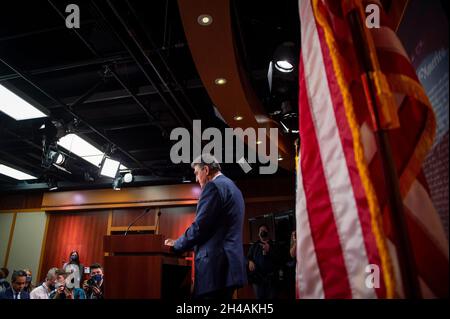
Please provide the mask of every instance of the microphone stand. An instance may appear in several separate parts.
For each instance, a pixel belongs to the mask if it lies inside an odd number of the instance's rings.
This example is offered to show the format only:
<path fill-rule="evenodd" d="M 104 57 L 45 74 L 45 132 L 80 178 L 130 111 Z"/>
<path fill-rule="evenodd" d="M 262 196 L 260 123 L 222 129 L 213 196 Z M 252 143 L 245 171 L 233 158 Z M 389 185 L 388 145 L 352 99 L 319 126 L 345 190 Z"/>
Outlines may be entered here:
<path fill-rule="evenodd" d="M 147 214 L 149 211 L 150 213 L 151 208 L 147 208 L 147 210 L 146 208 L 142 214 L 141 214 L 134 220 L 133 221 L 127 228 L 126 233 L 125 231 L 124 236 L 126 236 L 128 232 L 131 227 L 132 226 L 141 218 Z"/>

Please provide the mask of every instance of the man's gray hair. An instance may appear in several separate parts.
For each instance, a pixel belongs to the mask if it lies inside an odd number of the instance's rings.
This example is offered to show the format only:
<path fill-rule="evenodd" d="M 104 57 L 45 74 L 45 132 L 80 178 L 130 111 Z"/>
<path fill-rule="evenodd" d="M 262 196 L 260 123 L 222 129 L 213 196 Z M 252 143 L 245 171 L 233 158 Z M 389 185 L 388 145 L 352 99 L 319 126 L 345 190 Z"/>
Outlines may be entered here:
<path fill-rule="evenodd" d="M 58 268 L 56 267 L 54 267 L 50 269 L 47 274 L 46 277 L 47 280 L 50 280 L 57 276 Z"/>
<path fill-rule="evenodd" d="M 192 168 L 195 168 L 195 166 L 200 166 L 198 167 L 203 168 L 204 166 L 208 166 L 211 172 L 214 172 L 221 171 L 221 167 L 219 161 L 213 156 L 211 154 L 205 153 L 195 159 L 194 160 L 191 165 Z"/>

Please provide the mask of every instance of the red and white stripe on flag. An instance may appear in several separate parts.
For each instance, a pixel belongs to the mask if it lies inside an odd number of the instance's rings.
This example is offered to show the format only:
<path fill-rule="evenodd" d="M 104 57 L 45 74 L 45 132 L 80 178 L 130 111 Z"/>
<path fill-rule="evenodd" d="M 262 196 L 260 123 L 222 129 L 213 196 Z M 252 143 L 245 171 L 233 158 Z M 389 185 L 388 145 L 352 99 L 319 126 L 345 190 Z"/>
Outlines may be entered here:
<path fill-rule="evenodd" d="M 300 149 L 297 179 L 297 269 L 296 282 L 298 298 L 382 298 L 395 295 L 402 296 L 400 279 L 395 252 L 395 236 L 389 222 L 389 211 L 386 205 L 380 161 L 362 88 L 349 34 L 340 6 L 341 1 L 300 0 L 299 7 L 301 26 L 301 55 L 299 61 L 299 89 Z M 401 127 L 389 138 L 395 146 L 395 157 L 401 177 L 402 194 L 407 212 L 407 221 L 424 295 L 445 295 L 445 288 L 436 279 L 443 275 L 448 295 L 448 243 L 429 196 L 417 163 L 421 163 L 432 141 L 434 126 L 434 119 L 424 94 L 412 94 L 411 89 L 420 90 L 417 78 L 393 31 L 384 26 L 373 35 L 382 70 L 388 77 L 392 91 L 396 94 Z M 379 281 L 373 282 L 368 278 L 375 265 L 380 271 Z M 438 274 L 433 272 L 431 267 L 439 268 Z M 423 241 L 429 246 L 426 250 Z"/>

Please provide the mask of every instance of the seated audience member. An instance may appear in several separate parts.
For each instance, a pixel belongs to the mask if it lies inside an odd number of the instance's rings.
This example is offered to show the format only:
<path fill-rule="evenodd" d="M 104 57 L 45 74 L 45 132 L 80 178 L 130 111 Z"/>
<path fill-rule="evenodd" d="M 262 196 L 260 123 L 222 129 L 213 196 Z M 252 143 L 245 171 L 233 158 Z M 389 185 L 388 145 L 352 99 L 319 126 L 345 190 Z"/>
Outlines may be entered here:
<path fill-rule="evenodd" d="M 7 280 L 7 278 L 9 274 L 9 272 L 7 268 L 1 268 L 0 271 L 0 294 L 10 287 L 10 283 Z"/>
<path fill-rule="evenodd" d="M 18 270 L 20 271 L 14 271 L 12 275 L 11 282 L 11 286 L 2 293 L 0 295 L 0 299 L 30 299 L 29 293 L 25 291 L 24 292 L 24 288 L 26 283 L 26 273 L 22 270 Z"/>
<path fill-rule="evenodd" d="M 31 291 L 30 295 L 30 299 L 49 299 L 50 293 L 55 289 L 56 277 L 56 273 L 59 269 L 55 267 L 56 268 L 51 268 L 48 272 L 45 279 L 45 282 Z"/>
<path fill-rule="evenodd" d="M 27 274 L 25 288 L 24 286 L 24 291 L 31 293 L 31 292 L 35 287 L 32 282 L 32 274 L 31 270 L 27 269 L 24 269 L 25 273 Z"/>
<path fill-rule="evenodd" d="M 88 299 L 103 299 L 103 294 L 104 290 L 103 285 L 103 269 L 101 265 L 97 263 L 95 263 L 90 266 L 90 279 L 85 281 L 83 285 L 84 290 Z"/>
<path fill-rule="evenodd" d="M 65 272 L 60 270 L 56 272 L 56 277 L 55 290 L 49 294 L 49 299 L 86 299 L 86 296 L 82 288 L 73 288 L 71 289 L 67 287 L 66 283 L 66 279 L 68 274 Z"/>

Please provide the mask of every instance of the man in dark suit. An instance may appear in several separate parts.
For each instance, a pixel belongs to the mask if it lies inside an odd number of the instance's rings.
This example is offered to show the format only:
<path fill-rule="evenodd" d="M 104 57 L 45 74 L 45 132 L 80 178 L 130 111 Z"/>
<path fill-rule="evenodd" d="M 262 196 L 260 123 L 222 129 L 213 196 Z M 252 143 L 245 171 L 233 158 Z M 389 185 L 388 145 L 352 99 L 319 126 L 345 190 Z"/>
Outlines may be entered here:
<path fill-rule="evenodd" d="M 30 299 L 29 293 L 23 290 L 25 286 L 26 282 L 26 279 L 27 275 L 25 271 L 21 270 L 17 271 L 14 271 L 12 275 L 11 284 L 11 286 L 0 294 L 0 299 Z"/>
<path fill-rule="evenodd" d="M 182 252 L 194 249 L 195 255 L 195 272 L 194 293 L 197 298 L 208 299 L 231 299 L 235 289 L 246 284 L 246 269 L 244 259 L 242 236 L 244 212 L 244 200 L 241 192 L 231 180 L 222 174 L 220 165 L 215 158 L 209 155 L 203 155 L 203 157 L 192 164 L 196 178 L 202 188 L 202 192 L 198 202 L 195 220 L 182 236 L 176 240 L 166 239 L 166 245 L 172 246 L 175 251 Z"/>

